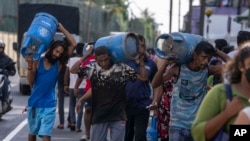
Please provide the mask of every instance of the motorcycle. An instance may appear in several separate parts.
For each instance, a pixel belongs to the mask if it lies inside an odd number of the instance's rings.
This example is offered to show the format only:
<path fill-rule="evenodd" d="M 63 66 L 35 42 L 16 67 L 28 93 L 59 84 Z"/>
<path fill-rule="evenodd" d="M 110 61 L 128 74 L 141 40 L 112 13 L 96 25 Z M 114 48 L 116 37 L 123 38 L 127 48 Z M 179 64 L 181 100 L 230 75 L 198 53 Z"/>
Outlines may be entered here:
<path fill-rule="evenodd" d="M 1 100 L 0 108 L 1 106 L 0 111 L 0 117 L 1 119 L 2 115 L 6 114 L 7 112 L 11 111 L 12 107 L 11 105 L 13 100 L 12 96 L 10 95 L 11 93 L 11 83 L 8 84 L 8 98 L 6 102 L 7 102 L 7 109 L 4 109 L 4 105 L 3 107 L 4 104 L 2 99 L 3 97 L 2 88 L 3 90 L 4 81 L 4 77 L 7 77 L 8 80 L 8 73 L 6 69 L 5 68 L 7 67 L 15 64 L 15 62 L 12 62 L 2 68 L 0 68 L 0 102 Z"/>

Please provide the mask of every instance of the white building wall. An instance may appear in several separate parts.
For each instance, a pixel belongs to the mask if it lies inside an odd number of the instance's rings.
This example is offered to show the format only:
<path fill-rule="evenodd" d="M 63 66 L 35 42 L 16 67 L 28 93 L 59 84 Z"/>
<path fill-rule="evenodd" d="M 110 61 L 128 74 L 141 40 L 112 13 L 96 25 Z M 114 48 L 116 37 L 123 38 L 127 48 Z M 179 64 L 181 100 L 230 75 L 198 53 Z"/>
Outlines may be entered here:
<path fill-rule="evenodd" d="M 250 29 L 245 26 L 238 23 L 233 20 L 236 16 L 237 15 L 231 15 L 231 32 L 229 33 L 227 32 L 228 24 L 228 19 L 229 15 L 225 16 L 226 15 L 211 15 L 210 20 L 209 27 L 209 31 L 207 35 L 207 17 L 205 17 L 204 28 L 204 37 L 208 39 L 211 43 L 214 43 L 214 40 L 219 38 L 223 38 L 227 40 L 230 45 L 235 45 L 233 46 L 237 47 L 237 44 L 236 39 L 237 35 L 240 30 L 245 30 L 250 31 Z"/>

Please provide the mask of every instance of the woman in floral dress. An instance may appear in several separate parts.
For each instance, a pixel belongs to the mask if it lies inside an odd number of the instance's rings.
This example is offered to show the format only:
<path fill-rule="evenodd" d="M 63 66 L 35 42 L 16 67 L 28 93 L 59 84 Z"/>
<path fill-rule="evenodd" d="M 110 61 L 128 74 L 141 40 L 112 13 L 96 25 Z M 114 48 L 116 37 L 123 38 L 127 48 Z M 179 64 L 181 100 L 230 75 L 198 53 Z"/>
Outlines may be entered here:
<path fill-rule="evenodd" d="M 161 140 L 162 141 L 168 141 L 168 133 L 170 117 L 170 107 L 171 97 L 172 97 L 171 93 L 173 89 L 173 84 L 175 79 L 173 78 L 171 78 L 171 79 L 163 83 L 163 85 L 157 88 L 158 90 L 158 92 L 157 93 L 161 94 L 160 95 L 157 101 L 159 101 L 157 112 L 157 126 L 158 136 Z M 155 56 L 154 60 L 156 63 L 158 68 L 163 64 L 162 59 L 158 58 L 160 57 Z M 171 67 L 174 65 L 172 64 L 166 68 L 166 71 Z"/>
<path fill-rule="evenodd" d="M 158 136 L 161 140 L 162 141 L 168 141 L 168 132 L 170 117 L 170 107 L 171 97 L 172 97 L 171 93 L 173 89 L 173 85 L 172 84 L 174 80 L 172 79 L 169 80 L 163 84 L 163 93 L 160 102 L 158 106 L 157 123 Z"/>

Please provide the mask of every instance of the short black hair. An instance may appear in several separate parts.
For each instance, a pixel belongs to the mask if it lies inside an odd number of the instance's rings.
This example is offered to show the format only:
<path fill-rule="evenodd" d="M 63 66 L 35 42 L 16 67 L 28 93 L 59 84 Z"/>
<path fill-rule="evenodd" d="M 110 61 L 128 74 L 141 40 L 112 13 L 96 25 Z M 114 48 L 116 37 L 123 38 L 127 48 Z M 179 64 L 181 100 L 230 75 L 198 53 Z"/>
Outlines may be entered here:
<path fill-rule="evenodd" d="M 214 55 L 216 53 L 214 48 L 212 44 L 211 44 L 207 41 L 203 41 L 199 42 L 196 46 L 196 47 L 194 51 L 198 54 L 200 54 L 202 52 L 206 53 L 204 54 Z"/>
<path fill-rule="evenodd" d="M 95 47 L 94 52 L 96 57 L 97 56 L 108 54 L 109 56 L 108 48 L 105 46 L 97 46 L 99 47 Z"/>
<path fill-rule="evenodd" d="M 137 37 L 140 41 L 145 43 L 145 39 L 143 35 L 139 34 L 137 34 Z"/>
<path fill-rule="evenodd" d="M 79 55 L 83 53 L 83 48 L 85 44 L 80 42 L 81 43 L 77 43 L 76 50 L 76 54 L 80 54 Z"/>
<path fill-rule="evenodd" d="M 250 40 L 250 32 L 248 31 L 239 31 L 237 37 L 237 44 L 238 46 L 246 41 Z"/>
<path fill-rule="evenodd" d="M 224 39 L 216 39 L 215 42 L 215 47 L 220 50 L 224 49 L 222 48 L 229 45 L 228 44 L 226 40 Z"/>

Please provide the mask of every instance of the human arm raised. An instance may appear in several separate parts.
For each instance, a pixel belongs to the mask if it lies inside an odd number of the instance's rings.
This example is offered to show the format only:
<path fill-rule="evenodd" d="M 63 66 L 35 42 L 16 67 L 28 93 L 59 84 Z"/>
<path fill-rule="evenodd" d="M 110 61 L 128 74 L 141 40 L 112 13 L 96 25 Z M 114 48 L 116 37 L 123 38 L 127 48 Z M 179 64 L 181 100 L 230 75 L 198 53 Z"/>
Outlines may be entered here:
<path fill-rule="evenodd" d="M 34 82 L 36 73 L 38 66 L 39 60 L 37 61 L 33 61 L 32 57 L 30 56 L 26 56 L 25 59 L 27 63 L 28 67 L 27 68 L 28 72 L 27 73 L 27 79 L 30 86 L 32 89 Z"/>
<path fill-rule="evenodd" d="M 176 62 L 176 60 L 165 60 L 164 58 L 162 65 L 161 65 L 153 79 L 152 83 L 152 87 L 155 88 L 159 87 L 162 83 L 168 80 L 173 76 L 177 74 L 177 67 L 176 65 L 172 67 L 165 73 L 166 69 L 167 66 L 171 64 Z"/>
<path fill-rule="evenodd" d="M 58 29 L 64 34 L 69 43 L 68 50 L 68 55 L 71 56 L 73 52 L 73 51 L 75 48 L 77 43 L 76 42 L 74 38 L 70 32 L 66 29 L 64 27 L 60 22 L 58 25 Z"/>
<path fill-rule="evenodd" d="M 221 74 L 224 66 L 226 65 L 224 64 L 220 64 L 222 65 L 210 65 L 208 66 L 209 70 L 209 75 Z M 217 49 L 215 49 L 215 51 L 216 55 L 220 57 L 224 62 L 226 62 L 232 59 L 226 54 L 224 52 Z"/>
<path fill-rule="evenodd" d="M 87 52 L 81 57 L 79 61 L 78 61 L 71 67 L 70 72 L 74 74 L 77 74 L 79 72 L 79 68 L 80 66 L 82 61 L 85 60 L 88 56 L 92 54 L 93 46 L 91 46 L 93 45 L 89 46 L 89 48 Z"/>
<path fill-rule="evenodd" d="M 144 60 L 144 55 L 141 54 L 139 57 L 140 62 L 139 63 L 140 67 L 140 71 L 138 75 L 137 74 L 137 79 L 143 81 L 147 81 L 148 80 L 147 75 L 147 73 L 144 62 L 143 58 Z"/>
<path fill-rule="evenodd" d="M 225 62 L 230 61 L 228 60 L 232 60 L 231 59 L 227 54 L 222 51 L 218 49 L 215 50 L 217 51 L 215 51 L 218 56 Z"/>

